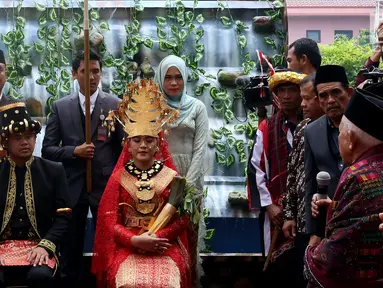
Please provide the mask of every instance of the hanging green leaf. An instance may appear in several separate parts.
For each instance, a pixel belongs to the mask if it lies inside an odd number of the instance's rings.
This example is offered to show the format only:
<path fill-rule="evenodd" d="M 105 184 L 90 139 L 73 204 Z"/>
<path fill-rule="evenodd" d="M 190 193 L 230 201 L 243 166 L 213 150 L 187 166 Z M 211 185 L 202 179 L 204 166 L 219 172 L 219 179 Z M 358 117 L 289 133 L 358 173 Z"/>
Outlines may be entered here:
<path fill-rule="evenodd" d="M 37 2 L 35 2 L 35 6 L 37 10 L 42 12 L 46 10 L 46 8 L 44 4 L 41 4 Z"/>
<path fill-rule="evenodd" d="M 114 63 L 114 57 L 111 55 L 107 56 L 106 59 L 105 57 L 103 61 L 106 67 L 113 67 Z"/>
<path fill-rule="evenodd" d="M 235 158 L 233 154 L 230 154 L 228 158 L 226 160 L 226 165 L 227 167 L 231 167 L 235 162 Z"/>
<path fill-rule="evenodd" d="M 166 26 L 167 22 L 165 17 L 156 16 L 156 21 L 158 25 L 164 27 L 162 26 Z"/>
<path fill-rule="evenodd" d="M 48 85 L 46 88 L 46 90 L 50 95 L 55 96 L 57 95 L 57 91 L 55 85 L 51 84 L 52 85 Z"/>
<path fill-rule="evenodd" d="M 159 43 L 159 49 L 164 52 L 168 50 L 168 48 L 166 42 L 162 40 L 160 40 Z"/>
<path fill-rule="evenodd" d="M 12 99 L 24 99 L 24 96 L 20 93 L 13 87 L 12 86 L 9 90 L 9 97 Z"/>
<path fill-rule="evenodd" d="M 232 23 L 231 19 L 225 16 L 221 16 L 220 19 L 222 24 L 226 27 L 228 27 L 232 25 Z"/>
<path fill-rule="evenodd" d="M 249 141 L 248 139 L 247 146 L 249 149 L 249 153 L 254 145 L 254 140 L 250 139 Z"/>
<path fill-rule="evenodd" d="M 250 112 L 248 115 L 249 120 L 252 122 L 258 121 L 258 117 L 256 113 L 254 112 Z"/>
<path fill-rule="evenodd" d="M 210 90 L 210 95 L 213 100 L 216 100 L 217 98 L 218 89 L 216 87 L 212 87 Z"/>
<path fill-rule="evenodd" d="M 198 3 L 198 0 L 194 0 L 194 7 L 197 7 Z"/>
<path fill-rule="evenodd" d="M 108 31 L 110 30 L 108 22 L 104 20 L 101 20 L 99 25 L 100 29 L 104 31 Z"/>
<path fill-rule="evenodd" d="M 283 8 L 284 6 L 284 4 L 280 1 L 275 1 L 271 4 L 276 8 L 279 9 L 279 8 Z"/>
<path fill-rule="evenodd" d="M 254 138 L 254 137 L 257 127 L 254 127 L 251 123 L 247 123 L 246 129 L 246 133 L 249 139 L 250 137 L 250 139 Z"/>
<path fill-rule="evenodd" d="M 212 107 L 214 111 L 217 115 L 220 115 L 224 114 L 224 106 L 222 102 L 213 102 L 212 105 Z"/>
<path fill-rule="evenodd" d="M 66 0 L 60 0 L 60 4 L 59 2 L 60 7 L 64 10 L 67 10 L 69 7 L 69 2 Z"/>
<path fill-rule="evenodd" d="M 212 129 L 211 127 L 210 131 L 211 129 L 210 135 L 211 135 L 213 139 L 219 140 L 222 139 L 223 134 L 221 130 L 217 129 L 219 130 Z"/>
<path fill-rule="evenodd" d="M 223 102 L 226 110 L 229 109 L 233 108 L 232 107 L 232 103 L 231 99 L 227 98 L 228 99 L 224 99 Z"/>
<path fill-rule="evenodd" d="M 114 59 L 114 65 L 116 66 L 120 66 L 125 64 L 125 61 L 122 59 Z"/>
<path fill-rule="evenodd" d="M 173 37 L 171 37 L 167 42 L 166 40 L 166 45 L 168 49 L 172 49 L 176 47 L 177 47 L 178 43 L 178 42 L 177 38 Z"/>
<path fill-rule="evenodd" d="M 185 13 L 185 17 L 186 21 L 191 22 L 193 21 L 194 17 L 194 13 L 191 11 L 189 11 Z"/>
<path fill-rule="evenodd" d="M 143 11 L 144 10 L 144 6 L 142 2 L 142 0 L 134 0 L 135 4 L 135 10 L 139 11 Z"/>
<path fill-rule="evenodd" d="M 171 32 L 176 36 L 178 36 L 179 32 L 179 27 L 178 29 L 177 25 L 173 24 L 171 26 Z"/>
<path fill-rule="evenodd" d="M 69 66 L 70 64 L 69 60 L 68 59 L 65 55 L 61 53 L 60 57 L 61 59 L 61 63 L 60 67 L 61 65 L 64 66 Z"/>
<path fill-rule="evenodd" d="M 81 33 L 81 27 L 79 26 L 72 26 L 72 30 L 75 34 L 80 35 Z"/>
<path fill-rule="evenodd" d="M 133 26 L 136 30 L 138 32 L 140 28 L 140 23 L 137 19 L 133 19 L 132 24 Z"/>
<path fill-rule="evenodd" d="M 226 138 L 227 137 L 231 135 L 232 135 L 232 131 L 229 129 L 223 126 L 220 128 L 220 130 L 223 134 Z"/>
<path fill-rule="evenodd" d="M 153 43 L 152 39 L 148 38 L 147 37 L 144 41 L 144 44 L 147 48 L 152 49 L 153 45 Z"/>
<path fill-rule="evenodd" d="M 226 123 L 227 124 L 228 124 L 233 121 L 235 117 L 233 112 L 230 110 L 226 110 L 224 116 Z"/>
<path fill-rule="evenodd" d="M 61 79 L 64 81 L 66 81 L 70 79 L 71 78 L 71 74 L 68 70 L 64 69 L 60 71 L 62 72 L 61 73 L 60 76 L 61 74 Z"/>
<path fill-rule="evenodd" d="M 58 34 L 58 30 L 57 26 L 51 26 L 48 30 L 48 39 L 52 39 L 53 40 L 57 38 Z"/>
<path fill-rule="evenodd" d="M 182 41 L 183 41 L 187 38 L 187 34 L 188 35 L 186 31 L 187 30 L 181 29 L 178 35 L 179 39 Z"/>
<path fill-rule="evenodd" d="M 196 18 L 197 22 L 201 24 L 203 23 L 205 19 L 204 18 L 202 14 L 198 14 Z"/>
<path fill-rule="evenodd" d="M 239 154 L 239 163 L 246 163 L 248 160 L 246 153 L 243 152 Z"/>
<path fill-rule="evenodd" d="M 71 84 L 70 86 L 70 81 L 65 81 L 67 82 L 62 82 L 60 86 L 60 91 L 65 94 L 69 93 L 70 92 Z"/>
<path fill-rule="evenodd" d="M 238 37 L 238 41 L 240 49 L 242 50 L 246 47 L 247 43 L 247 39 L 245 35 L 241 35 Z"/>
<path fill-rule="evenodd" d="M 11 79 L 16 79 L 18 76 L 18 74 L 16 70 L 12 70 L 8 69 L 8 80 Z"/>
<path fill-rule="evenodd" d="M 1 38 L 3 43 L 6 45 L 12 45 L 13 41 L 13 37 L 8 35 L 8 33 L 6 34 L 1 34 Z"/>
<path fill-rule="evenodd" d="M 64 26 L 68 26 L 70 23 L 70 19 L 62 18 L 61 19 L 61 24 Z"/>
<path fill-rule="evenodd" d="M 44 72 L 46 67 L 44 63 L 40 63 L 38 66 L 38 71 L 42 73 L 43 72 Z"/>
<path fill-rule="evenodd" d="M 92 9 L 89 14 L 89 16 L 90 20 L 95 21 L 99 20 L 100 16 L 98 11 L 93 9 Z"/>
<path fill-rule="evenodd" d="M 212 239 L 214 235 L 215 230 L 213 229 L 208 229 L 207 228 L 206 233 L 204 237 L 204 239 L 208 241 Z"/>
<path fill-rule="evenodd" d="M 71 32 L 69 27 L 68 26 L 64 26 L 62 30 L 62 31 L 61 35 L 63 39 L 65 39 L 70 40 L 71 36 Z"/>
<path fill-rule="evenodd" d="M 80 25 L 82 22 L 83 15 L 82 17 L 82 15 L 78 13 L 74 13 L 73 18 L 74 22 L 78 25 Z"/>
<path fill-rule="evenodd" d="M 165 39 L 167 35 L 165 30 L 159 27 L 157 27 L 157 36 L 161 39 Z"/>
<path fill-rule="evenodd" d="M 195 62 L 198 62 L 203 58 L 203 54 L 201 53 L 196 53 L 196 55 L 194 59 Z"/>
<path fill-rule="evenodd" d="M 38 19 L 38 24 L 39 26 L 43 26 L 47 24 L 47 12 L 45 11 L 41 13 Z"/>
<path fill-rule="evenodd" d="M 234 131 L 239 134 L 243 134 L 245 132 L 246 128 L 246 124 L 240 123 L 242 124 L 236 124 L 234 127 Z"/>
<path fill-rule="evenodd" d="M 189 35 L 192 34 L 193 30 L 194 32 L 195 26 L 193 23 L 189 23 L 188 28 L 188 33 Z"/>
<path fill-rule="evenodd" d="M 197 44 L 196 47 L 195 51 L 198 53 L 203 53 L 204 51 L 204 45 L 202 44 Z M 203 74 L 205 74 L 204 72 Z"/>
<path fill-rule="evenodd" d="M 34 42 L 34 47 L 37 53 L 41 54 L 44 53 L 45 49 L 44 46 L 37 42 Z"/>
<path fill-rule="evenodd" d="M 203 93 L 203 89 L 204 91 L 203 86 L 204 85 L 201 85 L 197 87 L 194 93 L 195 96 L 201 96 Z"/>
<path fill-rule="evenodd" d="M 67 51 L 72 50 L 72 46 L 70 41 L 66 39 L 63 39 L 61 42 L 61 49 L 64 49 L 62 50 Z"/>
<path fill-rule="evenodd" d="M 58 18 L 57 15 L 55 8 L 51 8 L 53 9 L 49 10 L 49 20 L 53 22 L 56 22 Z"/>
<path fill-rule="evenodd" d="M 204 30 L 203 29 L 199 29 L 196 31 L 196 35 L 195 40 L 197 42 L 202 38 L 204 34 Z"/>
<path fill-rule="evenodd" d="M 26 23 L 26 22 L 25 18 L 24 18 L 20 16 L 19 15 L 16 19 L 16 22 L 17 26 L 21 27 L 19 28 L 24 28 Z"/>
<path fill-rule="evenodd" d="M 234 146 L 236 142 L 236 138 L 232 137 L 234 136 L 229 136 L 228 138 L 227 136 L 226 142 L 229 148 L 230 149 L 234 148 Z"/>
<path fill-rule="evenodd" d="M 234 145 L 236 152 L 239 154 L 243 152 L 244 152 L 245 148 L 245 144 L 243 140 L 236 140 L 235 144 Z"/>
<path fill-rule="evenodd" d="M 215 153 L 216 158 L 216 162 L 220 165 L 226 165 L 226 157 L 218 152 Z"/>
<path fill-rule="evenodd" d="M 243 32 L 241 31 L 246 30 L 250 28 L 248 26 L 244 24 L 245 23 L 239 20 L 236 20 L 235 23 L 237 32 Z"/>
<path fill-rule="evenodd" d="M 18 28 L 15 33 L 15 35 L 14 33 L 15 39 L 16 41 L 20 41 L 24 40 L 25 36 L 22 30 Z"/>
<path fill-rule="evenodd" d="M 221 142 L 215 141 L 214 144 L 215 148 L 220 152 L 222 153 L 226 151 L 226 144 Z"/>
<path fill-rule="evenodd" d="M 276 30 L 275 32 L 276 36 L 280 39 L 284 39 L 285 34 L 284 33 L 284 32 L 280 30 Z"/>

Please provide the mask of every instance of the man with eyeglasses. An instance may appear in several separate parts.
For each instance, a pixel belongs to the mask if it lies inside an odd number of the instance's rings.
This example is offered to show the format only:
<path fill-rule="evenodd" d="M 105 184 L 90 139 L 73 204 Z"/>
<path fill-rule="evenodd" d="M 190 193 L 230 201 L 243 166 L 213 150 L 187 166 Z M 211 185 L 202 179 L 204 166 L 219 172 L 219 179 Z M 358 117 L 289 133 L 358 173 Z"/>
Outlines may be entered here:
<path fill-rule="evenodd" d="M 319 103 L 325 114 L 324 116 L 309 124 L 305 130 L 305 143 L 304 147 L 305 153 L 305 182 L 306 222 L 307 234 L 311 235 L 309 245 L 320 243 L 320 235 L 315 235 L 315 231 L 324 231 L 325 227 L 316 228 L 316 221 L 313 219 L 311 211 L 311 201 L 318 188 L 316 177 L 321 170 L 329 173 L 331 177 L 331 181 L 328 187 L 328 196 L 332 198 L 342 173 L 344 169 L 344 165 L 340 154 L 338 141 L 339 131 L 339 127 L 342 117 L 352 95 L 353 89 L 349 87 L 349 82 L 344 67 L 336 65 L 326 65 L 319 68 L 316 74 L 315 81 L 315 88 L 317 92 Z"/>

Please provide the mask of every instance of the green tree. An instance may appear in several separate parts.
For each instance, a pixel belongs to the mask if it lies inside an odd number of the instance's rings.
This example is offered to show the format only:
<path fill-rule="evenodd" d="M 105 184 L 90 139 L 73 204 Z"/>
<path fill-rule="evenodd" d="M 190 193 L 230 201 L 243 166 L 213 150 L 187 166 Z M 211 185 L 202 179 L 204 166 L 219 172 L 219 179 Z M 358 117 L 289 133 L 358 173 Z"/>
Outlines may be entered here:
<path fill-rule="evenodd" d="M 356 37 L 349 39 L 344 35 L 338 35 L 333 43 L 326 45 L 319 44 L 322 57 L 322 65 L 326 65 L 330 64 L 343 66 L 345 68 L 351 87 L 354 87 L 356 75 L 363 66 L 368 57 L 372 55 L 373 51 L 374 51 L 371 46 L 366 40 L 367 34 L 360 37 Z"/>

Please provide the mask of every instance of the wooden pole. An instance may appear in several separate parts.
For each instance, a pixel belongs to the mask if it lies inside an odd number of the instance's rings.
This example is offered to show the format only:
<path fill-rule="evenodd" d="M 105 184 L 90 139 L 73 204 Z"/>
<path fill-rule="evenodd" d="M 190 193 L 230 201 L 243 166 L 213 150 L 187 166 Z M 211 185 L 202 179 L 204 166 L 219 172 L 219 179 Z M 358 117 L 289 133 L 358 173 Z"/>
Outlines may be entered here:
<path fill-rule="evenodd" d="M 89 17 L 88 4 L 88 0 L 84 0 L 84 43 L 84 55 L 85 77 L 85 120 L 85 136 L 87 144 L 91 144 L 91 124 L 90 101 L 90 59 L 89 26 Z M 89 194 L 92 190 L 92 160 L 87 158 L 86 173 L 86 177 L 87 191 Z"/>
<path fill-rule="evenodd" d="M 270 248 L 268 252 L 268 255 L 266 260 L 264 264 L 263 271 L 264 273 L 268 267 L 269 263 L 271 259 L 273 250 L 276 248 L 276 244 L 279 236 L 280 230 L 279 228 L 275 227 L 273 233 Z"/>

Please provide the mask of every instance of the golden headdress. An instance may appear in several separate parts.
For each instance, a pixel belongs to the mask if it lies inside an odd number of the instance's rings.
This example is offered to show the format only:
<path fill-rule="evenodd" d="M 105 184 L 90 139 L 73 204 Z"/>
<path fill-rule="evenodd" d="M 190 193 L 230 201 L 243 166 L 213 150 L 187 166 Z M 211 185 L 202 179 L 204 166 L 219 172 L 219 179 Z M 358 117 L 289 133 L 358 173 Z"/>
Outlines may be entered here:
<path fill-rule="evenodd" d="M 111 111 L 106 119 L 108 121 L 112 121 L 117 120 L 123 127 L 128 139 L 137 136 L 146 136 L 159 137 L 159 133 L 164 129 L 165 129 L 167 124 L 176 122 L 180 112 L 167 105 L 164 96 L 159 89 L 158 85 L 151 79 L 144 79 L 139 82 L 136 81 L 127 85 L 127 91 L 118 107 L 118 111 Z"/>
<path fill-rule="evenodd" d="M 273 91 L 278 86 L 282 84 L 289 83 L 300 85 L 301 81 L 306 77 L 306 75 L 290 71 L 284 71 L 282 72 L 277 72 L 270 77 L 269 76 L 268 82 L 269 88 Z"/>

